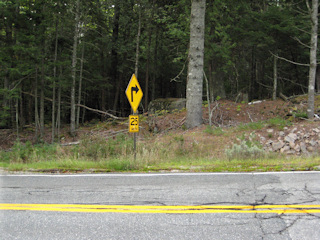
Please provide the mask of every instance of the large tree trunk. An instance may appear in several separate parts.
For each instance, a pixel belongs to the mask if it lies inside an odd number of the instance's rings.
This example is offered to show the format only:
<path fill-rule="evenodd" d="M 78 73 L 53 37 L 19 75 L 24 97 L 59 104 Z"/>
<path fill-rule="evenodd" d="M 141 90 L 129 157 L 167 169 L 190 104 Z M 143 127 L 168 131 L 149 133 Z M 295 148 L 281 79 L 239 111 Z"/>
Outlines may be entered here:
<path fill-rule="evenodd" d="M 190 33 L 189 60 L 188 69 L 188 74 L 186 94 L 187 101 L 186 104 L 187 113 L 186 122 L 186 126 L 189 128 L 195 127 L 201 125 L 203 121 L 202 118 L 202 104 L 203 82 L 204 41 L 205 14 L 206 0 L 192 0 L 191 12 Z"/>
<path fill-rule="evenodd" d="M 315 85 L 316 69 L 317 65 L 317 40 L 318 32 L 317 34 L 318 28 L 318 10 L 319 4 L 318 0 L 312 0 L 311 17 L 311 26 L 312 24 L 311 33 L 311 38 L 310 59 L 309 77 L 308 96 L 308 107 L 307 111 L 308 117 L 309 119 L 313 119 L 314 115 L 314 107 Z"/>
<path fill-rule="evenodd" d="M 72 70 L 71 74 L 72 78 L 71 95 L 71 106 L 70 125 L 70 132 L 71 136 L 75 136 L 75 130 L 76 132 L 75 123 L 75 97 L 76 77 L 76 73 L 77 57 L 77 53 L 78 35 L 78 31 L 79 17 L 80 19 L 79 12 L 79 0 L 77 0 L 76 5 L 74 32 L 73 46 L 72 61 Z"/>

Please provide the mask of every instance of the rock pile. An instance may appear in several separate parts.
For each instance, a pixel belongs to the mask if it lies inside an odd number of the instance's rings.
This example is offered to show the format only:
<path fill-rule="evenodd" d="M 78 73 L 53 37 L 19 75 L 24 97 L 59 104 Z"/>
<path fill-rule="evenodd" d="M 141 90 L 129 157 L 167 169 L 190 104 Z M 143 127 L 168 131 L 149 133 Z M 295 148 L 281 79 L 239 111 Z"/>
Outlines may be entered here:
<path fill-rule="evenodd" d="M 281 131 L 276 131 L 273 129 L 267 129 L 267 133 L 270 139 L 266 139 L 266 137 L 260 136 L 260 141 L 266 151 L 278 152 L 290 155 L 294 155 L 311 154 L 320 153 L 320 127 L 316 127 L 308 129 L 294 127 L 290 129 L 286 127 Z M 271 136 L 275 136 L 275 139 L 271 139 Z"/>

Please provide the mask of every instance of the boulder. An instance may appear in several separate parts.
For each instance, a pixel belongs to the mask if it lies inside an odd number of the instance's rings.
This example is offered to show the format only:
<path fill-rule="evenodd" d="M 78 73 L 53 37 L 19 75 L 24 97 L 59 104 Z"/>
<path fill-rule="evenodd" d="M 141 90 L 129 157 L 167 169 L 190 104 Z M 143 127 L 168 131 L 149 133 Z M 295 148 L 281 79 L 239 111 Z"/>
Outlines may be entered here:
<path fill-rule="evenodd" d="M 157 99 L 150 102 L 148 108 L 148 110 L 149 114 L 153 114 L 159 111 L 160 111 L 164 110 L 168 112 L 172 112 L 177 110 L 181 110 L 185 108 L 186 106 L 186 99 L 184 98 L 160 98 L 162 99 Z"/>

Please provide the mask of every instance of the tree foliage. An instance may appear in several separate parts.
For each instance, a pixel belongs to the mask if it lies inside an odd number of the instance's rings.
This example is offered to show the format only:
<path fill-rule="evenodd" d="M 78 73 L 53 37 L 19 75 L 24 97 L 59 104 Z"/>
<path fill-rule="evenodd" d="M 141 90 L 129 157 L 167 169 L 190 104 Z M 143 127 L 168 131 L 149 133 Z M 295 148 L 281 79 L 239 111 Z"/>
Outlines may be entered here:
<path fill-rule="evenodd" d="M 119 0 L 79 1 L 79 19 L 75 22 L 76 0 L 20 0 L 16 1 L 2 0 L 0 7 L 0 128 L 20 128 L 27 124 L 34 124 L 40 128 L 44 123 L 51 123 L 54 116 L 57 121 L 54 127 L 58 127 L 58 118 L 63 123 L 70 124 L 70 113 L 71 94 L 74 75 L 74 104 L 78 103 L 117 116 L 127 116 L 131 110 L 124 93 L 127 84 L 135 68 L 136 44 L 140 15 L 141 33 L 139 40 L 139 82 L 146 98 L 140 111 L 146 111 L 148 103 L 155 98 L 186 97 L 187 62 L 189 43 L 191 0 L 162 1 L 148 0 Z M 249 100 L 273 97 L 274 55 L 279 57 L 277 64 L 278 87 L 277 91 L 287 95 L 306 93 L 308 89 L 308 68 L 303 64 L 309 64 L 311 24 L 307 1 L 289 0 L 241 1 L 225 0 L 207 0 L 205 32 L 204 69 L 209 81 L 209 92 L 211 99 L 218 97 L 236 99 L 239 93 L 247 94 Z M 76 117 L 82 123 L 97 118 L 104 119 L 108 116 L 81 108 Z M 74 40 L 77 41 L 76 57 L 72 65 Z"/>

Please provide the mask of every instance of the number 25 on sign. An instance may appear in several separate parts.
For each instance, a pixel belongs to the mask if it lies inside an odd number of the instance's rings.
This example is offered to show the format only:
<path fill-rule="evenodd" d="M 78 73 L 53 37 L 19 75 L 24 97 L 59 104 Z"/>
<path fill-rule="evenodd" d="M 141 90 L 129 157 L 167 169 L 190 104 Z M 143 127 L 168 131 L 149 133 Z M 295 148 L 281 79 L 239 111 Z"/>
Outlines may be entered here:
<path fill-rule="evenodd" d="M 139 132 L 139 116 L 137 115 L 129 115 L 129 132 Z"/>

